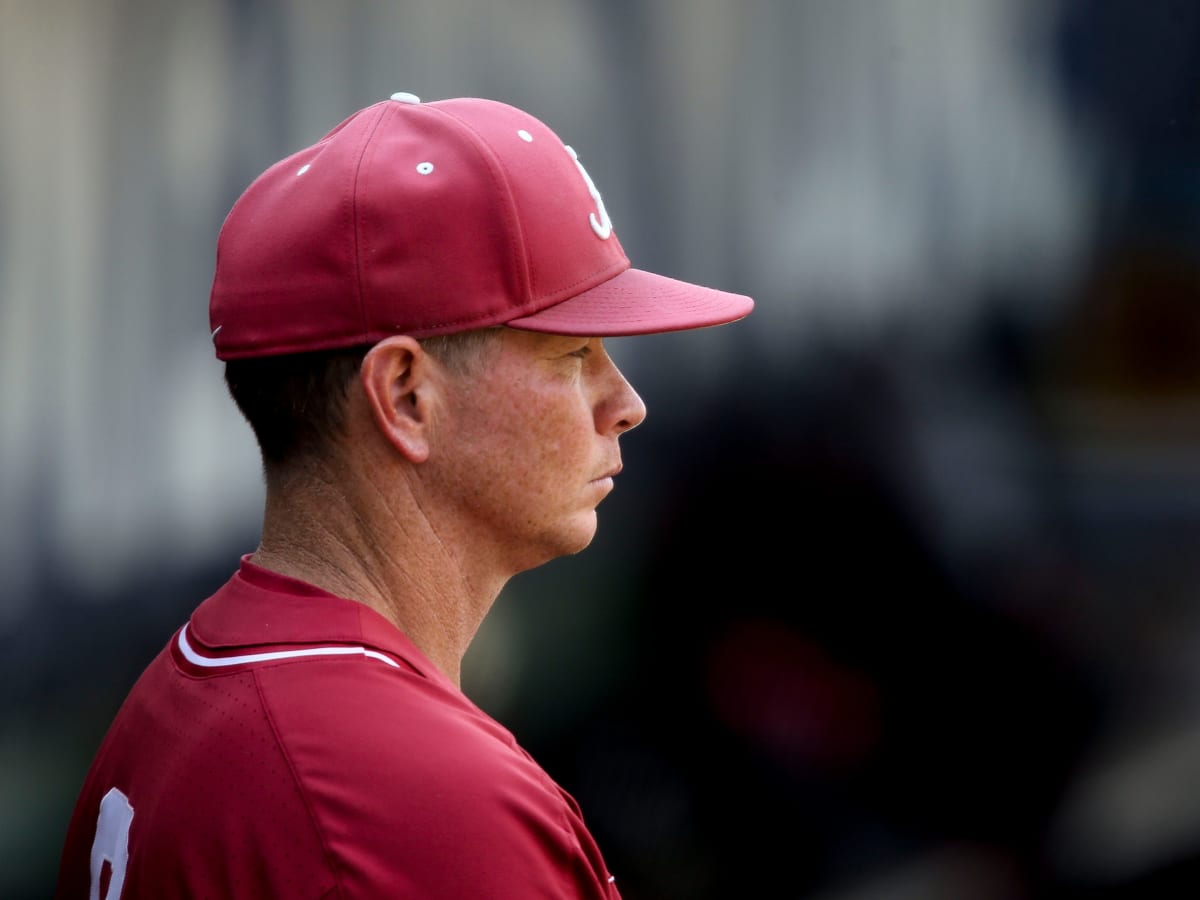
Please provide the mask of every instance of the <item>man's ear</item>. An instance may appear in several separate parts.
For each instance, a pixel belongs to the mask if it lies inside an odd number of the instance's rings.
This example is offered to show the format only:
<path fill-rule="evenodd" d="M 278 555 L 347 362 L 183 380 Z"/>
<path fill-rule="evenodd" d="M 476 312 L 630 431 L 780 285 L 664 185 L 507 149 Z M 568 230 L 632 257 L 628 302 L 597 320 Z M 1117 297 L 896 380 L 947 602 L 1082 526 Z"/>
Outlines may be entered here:
<path fill-rule="evenodd" d="M 360 369 L 360 378 L 374 422 L 381 433 L 406 458 L 415 463 L 423 462 L 429 455 L 429 431 L 436 388 L 437 363 L 415 339 L 404 334 L 381 340 L 366 353 Z"/>

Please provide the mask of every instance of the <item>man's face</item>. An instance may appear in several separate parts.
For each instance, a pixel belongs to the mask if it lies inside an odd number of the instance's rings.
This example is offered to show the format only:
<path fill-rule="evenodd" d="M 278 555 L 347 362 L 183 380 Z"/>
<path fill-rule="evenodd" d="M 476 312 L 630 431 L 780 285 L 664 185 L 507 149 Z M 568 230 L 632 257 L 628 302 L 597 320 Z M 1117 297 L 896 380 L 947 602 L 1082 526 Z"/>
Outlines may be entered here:
<path fill-rule="evenodd" d="M 613 478 L 621 466 L 618 436 L 642 422 L 646 412 L 644 404 L 608 356 L 601 339 L 559 336 L 504 329 L 495 352 L 477 373 L 449 379 L 446 410 L 438 418 L 436 444 L 429 460 L 447 497 L 458 506 L 456 518 L 468 529 L 472 545 L 496 553 L 496 562 L 515 573 L 587 547 L 596 532 L 596 506 L 613 489 Z"/>

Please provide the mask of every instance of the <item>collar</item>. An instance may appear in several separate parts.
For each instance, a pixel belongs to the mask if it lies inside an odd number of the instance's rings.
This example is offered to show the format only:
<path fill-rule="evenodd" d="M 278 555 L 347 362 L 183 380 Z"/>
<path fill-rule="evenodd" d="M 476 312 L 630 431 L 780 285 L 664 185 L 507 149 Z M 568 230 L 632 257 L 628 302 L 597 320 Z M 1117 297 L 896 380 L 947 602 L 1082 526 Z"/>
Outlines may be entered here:
<path fill-rule="evenodd" d="M 363 603 L 337 596 L 311 584 L 255 565 L 248 554 L 242 557 L 237 572 L 194 611 L 186 628 L 186 642 L 199 653 L 242 656 L 322 646 L 343 645 L 390 656 L 419 674 L 453 686 L 397 626 Z"/>

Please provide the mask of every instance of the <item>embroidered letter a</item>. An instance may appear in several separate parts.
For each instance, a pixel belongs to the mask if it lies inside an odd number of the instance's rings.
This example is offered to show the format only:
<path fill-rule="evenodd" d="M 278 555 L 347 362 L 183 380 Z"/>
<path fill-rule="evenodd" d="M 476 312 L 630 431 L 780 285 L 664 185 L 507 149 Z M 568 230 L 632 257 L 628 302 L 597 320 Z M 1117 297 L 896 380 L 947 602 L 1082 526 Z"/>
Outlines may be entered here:
<path fill-rule="evenodd" d="M 596 205 L 599 215 L 599 219 L 594 211 L 589 216 L 590 223 L 593 230 L 600 239 L 607 240 L 612 232 L 612 224 L 600 194 L 593 181 L 580 161 L 576 152 L 570 145 L 565 145 L 565 149 L 574 161 Z"/>

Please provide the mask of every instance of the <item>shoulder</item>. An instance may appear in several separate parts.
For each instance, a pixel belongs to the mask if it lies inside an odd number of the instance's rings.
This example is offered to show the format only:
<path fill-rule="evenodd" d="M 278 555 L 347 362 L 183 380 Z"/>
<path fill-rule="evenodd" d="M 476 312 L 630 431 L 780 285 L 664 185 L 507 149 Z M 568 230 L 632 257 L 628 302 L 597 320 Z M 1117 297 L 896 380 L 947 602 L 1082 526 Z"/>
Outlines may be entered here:
<path fill-rule="evenodd" d="M 603 865 L 574 802 L 520 746 L 508 731 L 459 693 L 410 671 L 364 668 L 321 663 L 322 675 L 302 689 L 283 668 L 258 672 L 264 702 L 322 841 L 333 851 L 350 892 L 397 888 L 399 876 L 416 895 L 465 897 L 469 885 L 487 886 L 489 896 L 539 897 L 588 896 L 585 883 L 605 893 Z"/>
<path fill-rule="evenodd" d="M 321 791 L 363 791 L 359 802 L 373 806 L 401 797 L 410 805 L 415 797 L 434 793 L 443 807 L 460 794 L 477 794 L 509 779 L 551 782 L 521 749 L 509 732 L 460 693 L 410 670 L 399 670 L 361 659 L 304 663 L 294 666 L 265 667 L 255 674 L 263 707 L 279 742 L 302 784 Z"/>

